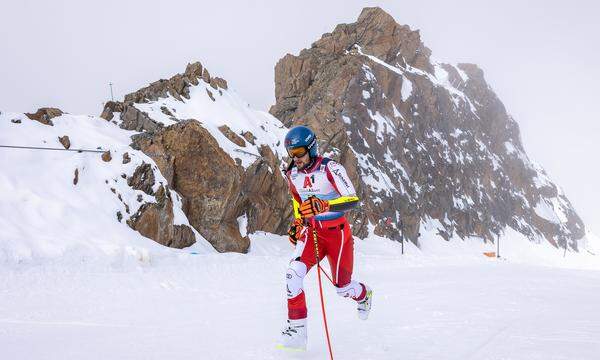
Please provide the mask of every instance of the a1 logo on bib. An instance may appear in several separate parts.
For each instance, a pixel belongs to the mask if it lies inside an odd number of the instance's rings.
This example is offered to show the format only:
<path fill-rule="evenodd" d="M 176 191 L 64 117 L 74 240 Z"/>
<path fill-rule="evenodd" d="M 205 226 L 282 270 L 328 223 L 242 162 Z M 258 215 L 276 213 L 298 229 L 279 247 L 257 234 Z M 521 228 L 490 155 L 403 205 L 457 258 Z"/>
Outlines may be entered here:
<path fill-rule="evenodd" d="M 303 188 L 310 188 L 314 182 L 314 175 L 312 176 L 306 176 L 304 180 Z M 312 177 L 312 181 L 311 183 L 311 179 Z"/>

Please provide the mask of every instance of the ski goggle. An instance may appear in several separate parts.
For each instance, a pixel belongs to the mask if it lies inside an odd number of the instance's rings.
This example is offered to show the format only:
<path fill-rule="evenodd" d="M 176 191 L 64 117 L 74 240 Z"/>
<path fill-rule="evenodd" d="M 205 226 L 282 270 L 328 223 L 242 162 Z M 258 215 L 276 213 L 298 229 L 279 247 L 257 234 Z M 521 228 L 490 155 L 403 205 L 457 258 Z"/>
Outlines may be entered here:
<path fill-rule="evenodd" d="M 304 156 L 308 151 L 306 147 L 304 146 L 298 146 L 300 147 L 289 148 L 287 149 L 288 153 L 289 156 L 293 158 L 300 158 Z"/>

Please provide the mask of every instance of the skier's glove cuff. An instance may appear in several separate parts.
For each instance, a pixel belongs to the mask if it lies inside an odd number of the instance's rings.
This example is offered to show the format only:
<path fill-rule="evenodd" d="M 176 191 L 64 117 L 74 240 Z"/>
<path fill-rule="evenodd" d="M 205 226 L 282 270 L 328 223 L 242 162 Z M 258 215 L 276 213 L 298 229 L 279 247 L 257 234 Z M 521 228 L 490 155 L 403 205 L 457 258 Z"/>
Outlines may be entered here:
<path fill-rule="evenodd" d="M 300 204 L 299 211 L 300 215 L 304 218 L 309 218 L 320 214 L 329 211 L 329 205 L 328 201 L 319 199 L 316 197 L 312 196 Z"/>
<path fill-rule="evenodd" d="M 303 235 L 304 231 L 304 227 L 303 223 L 301 219 L 295 219 L 293 223 L 290 226 L 288 233 L 290 243 L 291 243 L 295 246 L 297 242 Z"/>

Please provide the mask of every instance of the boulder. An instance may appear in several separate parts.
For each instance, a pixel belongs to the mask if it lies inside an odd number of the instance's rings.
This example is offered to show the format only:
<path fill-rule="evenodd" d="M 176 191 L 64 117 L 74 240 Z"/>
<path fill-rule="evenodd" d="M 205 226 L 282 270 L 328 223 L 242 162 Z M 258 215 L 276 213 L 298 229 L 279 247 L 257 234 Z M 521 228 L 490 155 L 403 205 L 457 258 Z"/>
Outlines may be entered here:
<path fill-rule="evenodd" d="M 53 126 L 52 118 L 58 117 L 63 114 L 62 110 L 57 108 L 53 108 L 47 107 L 49 108 L 42 108 L 38 109 L 35 113 L 24 113 L 29 119 L 37 121 L 45 125 Z"/>
<path fill-rule="evenodd" d="M 66 136 L 59 137 L 58 139 L 61 144 L 62 144 L 65 149 L 69 149 L 71 145 L 69 137 L 65 135 Z"/>

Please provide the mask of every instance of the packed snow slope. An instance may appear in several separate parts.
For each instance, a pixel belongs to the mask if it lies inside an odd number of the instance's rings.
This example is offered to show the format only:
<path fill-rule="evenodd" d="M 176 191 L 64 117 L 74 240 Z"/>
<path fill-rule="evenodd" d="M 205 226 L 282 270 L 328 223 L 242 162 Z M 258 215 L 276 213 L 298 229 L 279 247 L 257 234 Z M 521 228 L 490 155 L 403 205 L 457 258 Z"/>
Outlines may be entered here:
<path fill-rule="evenodd" d="M 113 254 L 114 262 L 87 262 L 74 265 L 58 263 L 0 267 L 0 348 L 7 359 L 210 359 L 328 359 L 320 310 L 316 274 L 311 270 L 305 281 L 309 313 L 308 329 L 309 343 L 306 353 L 286 353 L 275 349 L 275 342 L 286 317 L 285 274 L 291 248 L 285 237 L 258 233 L 251 235 L 252 242 L 249 254 L 190 254 L 171 249 L 171 256 L 149 256 L 124 263 L 120 254 Z M 400 244 L 377 238 L 356 241 L 355 274 L 373 287 L 375 292 L 371 317 L 363 322 L 357 318 L 354 302 L 338 297 L 330 284 L 324 284 L 324 294 L 335 359 L 523 359 L 566 360 L 597 359 L 600 349 L 600 313 L 596 310 L 600 297 L 600 273 L 597 258 L 569 252 L 565 259 L 560 252 L 546 244 L 544 251 L 521 252 L 533 245 L 525 238 L 506 241 L 504 260 L 482 257 L 480 243 L 475 247 L 460 241 L 440 242 L 434 239 L 424 239 L 426 251 L 421 251 L 407 242 L 403 256 Z M 530 256 L 545 253 L 543 261 L 554 266 L 533 265 Z"/>

